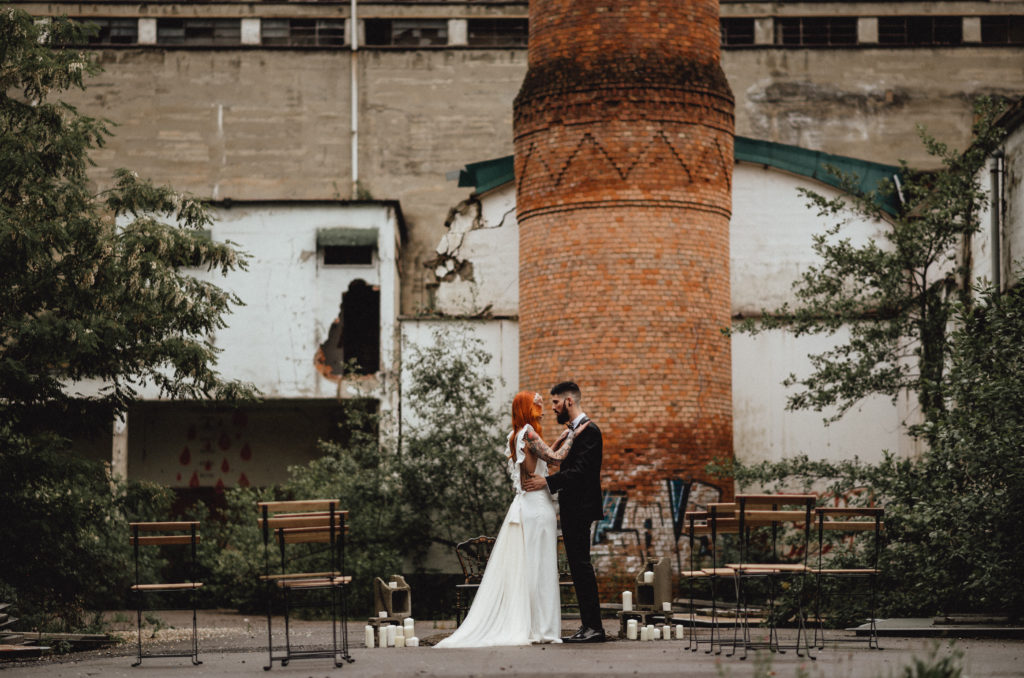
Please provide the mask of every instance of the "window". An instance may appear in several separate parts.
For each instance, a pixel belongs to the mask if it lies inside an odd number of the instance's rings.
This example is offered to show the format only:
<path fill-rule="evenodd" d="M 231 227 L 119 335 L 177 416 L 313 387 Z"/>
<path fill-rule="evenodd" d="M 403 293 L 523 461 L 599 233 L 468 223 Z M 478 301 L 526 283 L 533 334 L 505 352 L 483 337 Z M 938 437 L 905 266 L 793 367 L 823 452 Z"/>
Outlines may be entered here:
<path fill-rule="evenodd" d="M 721 45 L 754 45 L 754 19 L 750 18 L 722 18 L 720 21 Z"/>
<path fill-rule="evenodd" d="M 341 245 L 337 246 L 323 246 L 323 263 L 326 265 L 371 265 L 373 261 L 374 246 L 366 246 Z"/>
<path fill-rule="evenodd" d="M 448 40 L 447 31 L 447 20 L 441 19 L 400 20 L 380 19 L 369 19 L 364 22 L 366 45 L 425 46 L 446 45 Z"/>
<path fill-rule="evenodd" d="M 962 21 L 960 16 L 907 16 L 905 17 L 878 17 L 878 30 L 879 44 L 920 46 L 935 45 L 962 45 Z"/>
<path fill-rule="evenodd" d="M 178 45 L 239 45 L 241 40 L 240 19 L 158 19 L 157 26 L 157 44 Z"/>
<path fill-rule="evenodd" d="M 852 45 L 857 43 L 857 21 L 855 17 L 787 17 L 775 19 L 776 39 L 777 44 L 797 46 L 817 46 Z"/>
<path fill-rule="evenodd" d="M 1024 44 L 1024 16 L 982 16 L 981 21 L 981 40 L 983 44 Z"/>
<path fill-rule="evenodd" d="M 263 45 L 294 46 L 341 46 L 345 44 L 344 20 L 316 19 L 262 19 L 261 24 L 261 41 Z"/>
<path fill-rule="evenodd" d="M 526 46 L 528 37 L 528 19 L 468 19 L 468 44 L 472 46 Z"/>
<path fill-rule="evenodd" d="M 99 45 L 137 44 L 138 40 L 138 20 L 133 18 L 80 18 L 75 20 L 81 23 L 93 24 L 98 27 L 98 32 L 88 38 L 88 44 Z"/>

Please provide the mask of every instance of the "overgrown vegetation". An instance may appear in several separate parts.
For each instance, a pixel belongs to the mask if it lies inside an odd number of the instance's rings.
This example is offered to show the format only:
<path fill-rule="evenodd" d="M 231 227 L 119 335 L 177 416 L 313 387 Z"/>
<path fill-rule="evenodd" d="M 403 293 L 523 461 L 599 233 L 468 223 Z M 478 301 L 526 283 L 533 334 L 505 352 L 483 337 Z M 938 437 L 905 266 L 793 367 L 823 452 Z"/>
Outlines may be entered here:
<path fill-rule="evenodd" d="M 201 202 L 140 179 L 131 170 L 116 170 L 108 190 L 96 195 L 87 177 L 89 155 L 110 137 L 111 122 L 90 117 L 58 99 L 64 91 L 84 88 L 84 78 L 99 71 L 90 55 L 74 47 L 85 43 L 89 28 L 60 18 L 37 24 L 26 12 L 0 5 L 0 517 L 0 598 L 15 602 L 23 624 L 49 630 L 69 630 L 86 625 L 85 610 L 96 604 L 122 601 L 130 576 L 127 521 L 167 514 L 169 493 L 147 485 L 127 487 L 112 481 L 103 465 L 70 455 L 70 440 L 108 429 L 147 382 L 168 397 L 196 399 L 237 399 L 252 395 L 244 385 L 222 379 L 214 368 L 217 350 L 210 339 L 238 298 L 182 270 L 186 265 L 224 272 L 244 268 L 244 256 L 230 244 L 212 242 L 204 232 L 211 219 Z"/>
<path fill-rule="evenodd" d="M 979 106 L 975 143 L 962 155 L 923 135 L 927 148 L 943 160 L 944 169 L 924 177 L 904 171 L 906 205 L 887 233 L 888 245 L 855 247 L 848 241 L 834 241 L 839 225 L 814 240 L 824 264 L 809 271 L 795 285 L 799 299 L 808 306 L 768 321 L 799 333 L 852 327 L 850 343 L 813 358 L 815 372 L 805 380 L 789 379 L 805 388 L 788 403 L 793 408 L 838 407 L 839 416 L 858 399 L 873 392 L 895 396 L 905 389 L 917 394 L 925 421 L 912 430 L 929 444 L 919 459 L 907 459 L 888 454 L 876 465 L 854 459 L 835 463 L 810 460 L 805 456 L 753 465 L 727 464 L 716 470 L 734 477 L 739 487 L 775 490 L 813 490 L 848 499 L 851 505 L 879 505 L 886 508 L 879 615 L 923 615 L 962 611 L 1001 612 L 1018 619 L 1024 614 L 1024 592 L 1019 585 L 1019 574 L 1024 568 L 1024 529 L 1014 513 L 1024 499 L 1024 463 L 1020 441 L 1024 439 L 1024 287 L 1003 292 L 980 285 L 971 290 L 961 279 L 967 273 L 956 257 L 956 247 L 977 230 L 982 195 L 976 175 L 1003 135 L 993 123 L 998 108 L 986 101 Z M 824 215 L 836 215 L 846 208 L 845 201 L 811 196 Z M 872 195 L 855 195 L 851 210 L 862 216 L 870 214 Z"/>
<path fill-rule="evenodd" d="M 929 154 L 942 164 L 940 171 L 918 172 L 903 164 L 897 181 L 887 180 L 874 190 L 862 191 L 855 176 L 839 176 L 845 192 L 832 199 L 815 192 L 801 189 L 813 209 L 830 224 L 823 233 L 813 236 L 812 248 L 821 261 L 803 272 L 792 288 L 797 302 L 763 312 L 761 317 L 743 321 L 734 331 L 754 333 L 779 327 L 795 334 L 833 334 L 844 329 L 850 332 L 850 340 L 822 353 L 811 355 L 812 371 L 808 376 L 789 375 L 785 385 L 800 387 L 788 398 L 789 409 L 835 409 L 834 421 L 867 395 L 880 394 L 894 398 L 911 392 L 921 407 L 922 423 L 911 430 L 928 436 L 931 424 L 944 413 L 947 403 L 948 328 L 955 303 L 968 301 L 969 264 L 958 255 L 962 242 L 978 231 L 985 194 L 978 175 L 992 151 L 1000 144 L 1006 132 L 994 123 L 1003 105 L 983 98 L 976 103 L 972 143 L 965 152 L 948 147 L 919 127 L 919 134 Z M 848 226 L 862 220 L 883 224 L 881 237 L 859 245 L 844 234 Z M 885 210 L 897 194 L 900 206 L 896 215 Z"/>

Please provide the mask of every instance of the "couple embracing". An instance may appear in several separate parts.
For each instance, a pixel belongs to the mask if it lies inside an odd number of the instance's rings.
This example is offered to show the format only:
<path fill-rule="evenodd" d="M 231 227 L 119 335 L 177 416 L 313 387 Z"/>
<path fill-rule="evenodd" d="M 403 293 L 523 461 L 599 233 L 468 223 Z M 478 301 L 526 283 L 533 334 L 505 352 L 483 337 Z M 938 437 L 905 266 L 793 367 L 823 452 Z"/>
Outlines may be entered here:
<path fill-rule="evenodd" d="M 593 521 L 602 518 L 602 493 L 600 485 L 602 438 L 600 430 L 581 410 L 581 391 L 574 382 L 562 382 L 551 388 L 551 407 L 558 423 L 567 427 L 550 447 L 542 440 L 543 399 L 538 393 L 520 392 L 512 402 L 513 429 L 508 438 L 508 470 L 516 493 L 493 546 L 478 592 L 463 624 L 436 647 L 477 647 L 568 642 L 604 642 L 595 572 L 590 561 L 590 528 Z M 561 638 L 561 614 L 557 559 L 557 529 L 554 494 L 558 495 L 564 544 L 580 608 L 581 628 L 571 637 Z M 558 466 L 558 471 L 548 476 L 548 465 Z"/>

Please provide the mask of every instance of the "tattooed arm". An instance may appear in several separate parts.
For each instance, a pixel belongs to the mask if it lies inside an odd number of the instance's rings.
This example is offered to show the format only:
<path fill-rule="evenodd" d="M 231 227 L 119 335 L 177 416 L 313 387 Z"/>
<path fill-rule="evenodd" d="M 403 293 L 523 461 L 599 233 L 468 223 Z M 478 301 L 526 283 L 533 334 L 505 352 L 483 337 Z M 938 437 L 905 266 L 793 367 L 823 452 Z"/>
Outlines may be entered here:
<path fill-rule="evenodd" d="M 553 447 L 548 447 L 532 427 L 528 429 L 525 438 L 526 449 L 536 457 L 552 464 L 558 464 L 564 460 L 571 448 L 574 438 L 589 425 L 589 421 L 581 426 L 574 432 L 568 429 L 557 439 Z"/>

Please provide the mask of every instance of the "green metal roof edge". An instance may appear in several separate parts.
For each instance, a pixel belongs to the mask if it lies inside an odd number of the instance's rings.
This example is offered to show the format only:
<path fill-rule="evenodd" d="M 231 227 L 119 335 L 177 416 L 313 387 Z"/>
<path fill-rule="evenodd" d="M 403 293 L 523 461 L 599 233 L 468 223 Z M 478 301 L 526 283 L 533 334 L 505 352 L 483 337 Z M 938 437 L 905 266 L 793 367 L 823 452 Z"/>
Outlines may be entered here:
<path fill-rule="evenodd" d="M 880 181 L 898 174 L 899 167 L 806 149 L 795 146 L 737 136 L 734 145 L 734 156 L 736 161 L 761 164 L 811 178 L 837 188 L 843 188 L 839 179 L 827 169 L 831 166 L 846 175 L 856 175 L 859 179 L 859 189 L 865 192 L 877 189 Z M 476 193 L 483 193 L 514 180 L 513 155 L 494 159 L 468 164 L 460 171 L 458 186 L 463 187 L 474 187 Z M 896 214 L 899 207 L 893 195 L 881 205 L 889 213 Z"/>

